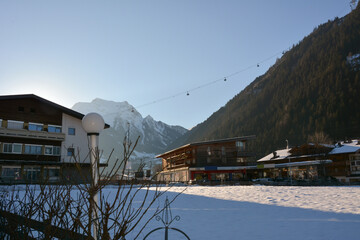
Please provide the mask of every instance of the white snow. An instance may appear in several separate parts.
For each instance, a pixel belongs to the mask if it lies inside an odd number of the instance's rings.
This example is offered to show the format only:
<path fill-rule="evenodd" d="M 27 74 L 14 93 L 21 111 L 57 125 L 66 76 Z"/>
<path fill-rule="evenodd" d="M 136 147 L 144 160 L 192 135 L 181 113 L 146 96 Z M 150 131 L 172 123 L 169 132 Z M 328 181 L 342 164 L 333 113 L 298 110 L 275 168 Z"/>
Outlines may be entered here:
<path fill-rule="evenodd" d="M 167 146 L 169 144 L 169 140 L 173 141 L 174 139 L 169 139 L 166 129 L 172 129 L 182 135 L 188 130 L 178 126 L 171 126 L 159 121 L 155 121 L 150 115 L 144 118 L 142 116 L 132 105 L 125 101 L 123 102 L 116 102 L 95 98 L 91 103 L 83 102 L 76 103 L 72 108 L 74 110 L 86 114 L 90 112 L 96 112 L 102 115 L 106 123 L 110 125 L 115 131 L 125 131 L 130 130 L 130 135 L 135 136 L 140 136 L 140 144 L 144 145 L 149 139 L 153 142 L 155 138 L 160 141 L 163 146 Z M 148 130 L 145 125 L 150 126 Z"/>
<path fill-rule="evenodd" d="M 358 53 L 351 56 L 348 56 L 347 58 L 347 62 L 352 68 L 353 66 L 353 70 L 360 70 L 360 53 Z"/>
<path fill-rule="evenodd" d="M 136 155 L 133 157 L 138 158 L 142 158 L 145 159 L 143 158 L 150 159 L 156 159 L 155 156 L 155 154 L 143 152 L 140 152 L 135 150 L 133 153 L 133 155 Z M 130 156 L 132 157 L 134 156 Z"/>
<path fill-rule="evenodd" d="M 350 153 L 354 153 L 360 150 L 360 145 L 358 146 L 344 145 L 340 147 L 336 147 L 328 154 L 335 154 Z"/>
<path fill-rule="evenodd" d="M 154 211 L 157 206 L 164 206 L 165 196 L 171 199 L 180 192 L 184 191 L 170 206 L 172 215 L 170 220 L 180 215 L 179 221 L 174 220 L 169 227 L 179 229 L 184 232 L 193 240 L 203 239 L 210 240 L 228 239 L 261 240 L 353 240 L 360 239 L 360 190 L 360 186 L 330 187 L 307 187 L 261 186 L 256 186 L 174 186 L 149 210 L 148 214 Z M 148 224 L 138 239 L 143 239 L 147 233 L 156 228 L 165 226 L 154 218 Z M 102 193 L 111 200 L 115 194 L 117 186 L 107 186 Z M 164 230 L 159 230 L 150 235 L 146 240 L 164 239 Z M 169 240 L 187 239 L 179 233 L 169 229 Z M 135 210 L 141 203 L 146 192 L 142 190 L 133 203 Z M 125 239 L 133 239 L 137 232 L 133 232 Z M 16 188 L 21 189 L 22 185 Z"/>
<path fill-rule="evenodd" d="M 345 141 L 340 142 L 340 146 L 339 144 L 333 145 L 331 145 L 321 144 L 326 147 L 333 148 L 329 153 L 331 155 L 337 154 L 352 153 L 360 152 L 360 146 L 359 142 L 360 140 L 352 140 L 349 142 L 343 142 Z M 276 151 L 276 155 L 275 159 L 273 153 L 269 154 L 262 158 L 256 161 L 259 162 L 263 162 L 277 160 L 282 160 L 292 155 L 289 151 L 292 149 L 282 149 Z"/>
<path fill-rule="evenodd" d="M 347 59 L 348 62 L 354 64 L 355 64 L 360 61 L 360 53 L 358 53 L 351 56 L 348 56 Z"/>
<path fill-rule="evenodd" d="M 351 240 L 360 239 L 360 233 L 358 229 L 360 225 L 360 187 L 300 187 L 256 186 L 220 186 L 212 187 L 190 186 L 171 205 L 173 218 L 176 214 L 181 217 L 180 221 L 174 221 L 170 227 L 174 227 L 183 231 L 192 239 L 214 239 L 277 240 L 317 240 L 321 239 L 325 240 L 338 239 Z M 145 230 L 144 234 L 157 227 L 162 227 L 162 223 L 153 220 Z M 182 191 L 186 187 L 173 187 L 168 194 L 171 198 L 175 192 Z M 163 239 L 164 233 L 159 231 L 152 239 Z M 168 239 L 184 239 L 178 233 L 172 236 Z"/>
<path fill-rule="evenodd" d="M 258 185 L 256 186 L 213 186 L 205 187 L 201 186 L 179 187 L 173 187 L 170 191 L 179 192 L 186 188 L 185 194 L 209 197 L 225 200 L 240 201 L 288 207 L 295 207 L 332 212 L 360 214 L 360 187 L 323 187 L 279 186 L 266 186 Z"/>
<path fill-rule="evenodd" d="M 292 149 L 280 149 L 282 150 L 277 150 L 276 152 L 276 156 L 274 159 L 274 155 L 273 153 L 269 154 L 262 158 L 258 160 L 258 162 L 262 162 L 272 160 L 281 160 L 286 158 L 292 154 L 289 151 Z"/>
<path fill-rule="evenodd" d="M 71 108 L 74 110 L 86 114 L 90 112 L 96 112 L 102 115 L 106 123 L 110 124 L 110 126 L 115 127 L 117 119 L 121 119 L 121 125 L 124 129 L 128 129 L 127 123 L 131 123 L 131 127 L 135 127 L 137 129 L 143 134 L 142 127 L 143 118 L 139 112 L 131 105 L 127 101 L 121 102 L 117 102 L 100 99 L 96 97 L 92 102 L 88 103 L 84 102 L 77 103 Z"/>
<path fill-rule="evenodd" d="M 350 142 L 343 142 L 339 143 L 342 145 L 337 144 L 334 148 L 329 154 L 335 154 L 350 153 L 354 153 L 360 151 L 360 147 L 359 140 L 353 140 Z"/>

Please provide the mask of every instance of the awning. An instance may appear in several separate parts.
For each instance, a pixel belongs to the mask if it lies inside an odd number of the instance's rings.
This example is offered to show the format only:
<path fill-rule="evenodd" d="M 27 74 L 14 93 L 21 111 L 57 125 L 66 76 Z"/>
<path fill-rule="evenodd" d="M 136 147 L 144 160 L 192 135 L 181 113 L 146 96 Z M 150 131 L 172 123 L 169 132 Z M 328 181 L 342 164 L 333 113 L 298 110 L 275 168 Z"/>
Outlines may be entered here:
<path fill-rule="evenodd" d="M 271 164 L 264 164 L 264 168 L 277 168 L 290 167 L 305 166 L 318 165 L 325 164 L 329 164 L 333 162 L 333 161 L 328 159 L 326 160 L 314 160 L 310 161 L 292 162 L 287 163 Z M 271 166 L 266 166 L 266 165 L 270 165 Z"/>

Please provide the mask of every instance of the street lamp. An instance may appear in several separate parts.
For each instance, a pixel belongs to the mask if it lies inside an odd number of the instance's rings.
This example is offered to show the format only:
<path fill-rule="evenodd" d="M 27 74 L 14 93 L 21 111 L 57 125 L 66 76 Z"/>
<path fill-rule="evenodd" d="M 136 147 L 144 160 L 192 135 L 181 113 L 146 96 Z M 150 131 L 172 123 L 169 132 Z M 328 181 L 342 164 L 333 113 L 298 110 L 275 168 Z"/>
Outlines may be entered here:
<path fill-rule="evenodd" d="M 98 159 L 97 155 L 98 151 L 98 138 L 99 134 L 104 128 L 105 124 L 104 120 L 102 116 L 96 113 L 89 113 L 83 117 L 82 121 L 82 125 L 88 136 L 90 136 L 91 149 L 90 154 L 91 163 L 92 181 L 92 186 L 95 190 L 97 187 L 99 175 L 98 177 Z M 93 225 L 93 236 L 95 240 L 97 240 L 98 225 L 98 221 L 97 210 L 98 201 L 97 190 L 93 196 L 91 204 L 92 215 Z"/>

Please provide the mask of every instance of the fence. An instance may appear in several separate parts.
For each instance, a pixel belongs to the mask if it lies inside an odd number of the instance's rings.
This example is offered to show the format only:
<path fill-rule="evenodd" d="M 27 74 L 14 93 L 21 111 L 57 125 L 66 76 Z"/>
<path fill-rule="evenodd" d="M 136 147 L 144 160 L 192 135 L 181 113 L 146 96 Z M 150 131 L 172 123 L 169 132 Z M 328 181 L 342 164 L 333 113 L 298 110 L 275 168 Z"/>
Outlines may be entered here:
<path fill-rule="evenodd" d="M 27 218 L 7 211 L 0 210 L 0 239 L 37 239 L 37 237 L 41 237 L 41 239 L 50 239 L 55 238 L 67 240 L 78 239 L 92 239 L 84 235 L 71 230 L 65 229 L 59 227 L 53 226 L 47 221 L 39 221 L 32 219 Z"/>

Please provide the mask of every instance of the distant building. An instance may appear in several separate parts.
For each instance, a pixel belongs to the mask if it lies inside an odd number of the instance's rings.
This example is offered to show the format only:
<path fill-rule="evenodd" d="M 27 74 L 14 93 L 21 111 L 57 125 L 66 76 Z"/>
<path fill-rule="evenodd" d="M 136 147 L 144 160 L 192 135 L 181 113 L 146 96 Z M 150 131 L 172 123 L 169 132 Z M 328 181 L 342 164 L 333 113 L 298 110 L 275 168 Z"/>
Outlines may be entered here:
<path fill-rule="evenodd" d="M 88 176 L 90 171 L 89 148 L 87 134 L 82 127 L 82 119 L 84 115 L 32 94 L 26 95 L 16 95 L 0 96 L 0 182 L 36 182 L 46 179 L 50 181 L 72 180 L 81 181 Z M 106 129 L 110 126 L 106 124 Z M 78 167 L 82 170 L 79 172 Z"/>
<path fill-rule="evenodd" d="M 360 144 L 359 140 L 353 140 L 337 143 L 336 145 L 316 144 L 305 144 L 299 147 L 287 149 L 278 150 L 256 161 L 258 162 L 257 168 L 263 170 L 260 171 L 261 177 L 266 177 L 276 179 L 309 180 L 316 180 L 323 177 L 327 178 L 331 177 L 335 178 L 344 183 L 360 182 Z"/>
<path fill-rule="evenodd" d="M 155 157 L 162 159 L 162 164 L 163 170 L 159 175 L 158 179 L 164 181 L 184 182 L 193 181 L 229 181 L 245 179 L 247 178 L 247 169 L 254 168 L 249 166 L 249 160 L 253 155 L 248 149 L 248 141 L 254 139 L 256 136 L 246 136 L 226 139 L 198 142 L 188 144 L 159 155 Z"/>

